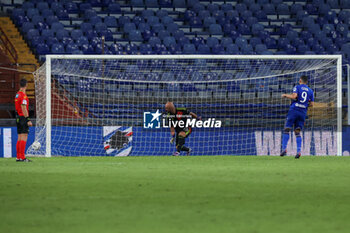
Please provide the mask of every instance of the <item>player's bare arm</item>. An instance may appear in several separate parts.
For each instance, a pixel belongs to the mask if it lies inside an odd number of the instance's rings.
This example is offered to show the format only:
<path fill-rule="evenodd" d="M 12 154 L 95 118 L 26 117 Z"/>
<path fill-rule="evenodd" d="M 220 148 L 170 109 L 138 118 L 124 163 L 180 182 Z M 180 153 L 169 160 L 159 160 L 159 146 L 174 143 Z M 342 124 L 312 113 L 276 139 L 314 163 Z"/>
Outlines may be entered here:
<path fill-rule="evenodd" d="M 297 93 L 294 93 L 290 94 L 282 94 L 281 98 L 282 96 L 282 98 L 286 98 L 294 100 L 298 99 L 297 98 Z"/>
<path fill-rule="evenodd" d="M 190 114 L 193 118 L 198 119 L 198 118 L 197 114 L 196 114 L 192 112 L 190 112 Z"/>
<path fill-rule="evenodd" d="M 314 102 L 312 101 L 310 102 L 309 103 L 309 107 L 313 107 L 314 106 Z"/>
<path fill-rule="evenodd" d="M 27 110 L 26 105 L 22 104 L 21 107 L 24 117 L 27 118 L 29 117 L 29 114 Z M 32 127 L 30 126 L 32 126 L 32 122 L 30 120 L 27 122 L 28 126 Z"/>

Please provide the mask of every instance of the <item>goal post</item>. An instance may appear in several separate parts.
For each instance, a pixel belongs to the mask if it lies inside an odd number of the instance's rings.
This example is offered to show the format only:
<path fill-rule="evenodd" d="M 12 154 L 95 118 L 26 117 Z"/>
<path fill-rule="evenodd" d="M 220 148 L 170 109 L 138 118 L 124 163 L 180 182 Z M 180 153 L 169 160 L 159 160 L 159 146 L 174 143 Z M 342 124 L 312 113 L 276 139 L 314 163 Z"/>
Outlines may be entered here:
<path fill-rule="evenodd" d="M 164 114 L 164 106 L 167 101 L 173 101 L 177 107 L 185 107 L 203 117 L 203 123 L 213 119 L 212 127 L 206 128 L 194 129 L 188 140 L 190 145 L 194 147 L 193 155 L 259 155 L 260 152 L 269 155 L 276 155 L 280 150 L 281 133 L 287 112 L 289 103 L 279 97 L 283 92 L 290 92 L 302 74 L 310 76 L 309 86 L 314 89 L 317 106 L 309 109 L 303 141 L 306 153 L 317 155 L 342 155 L 342 68 L 341 55 L 46 55 L 46 62 L 35 74 L 37 117 L 35 140 L 41 143 L 41 147 L 38 151 L 29 146 L 28 153 L 35 156 L 86 156 L 167 155 L 171 154 L 175 147 L 169 143 L 170 131 L 163 125 L 158 129 L 146 129 L 146 114 L 153 114 L 158 110 Z M 215 119 L 221 122 L 221 128 L 214 127 Z M 294 149 L 293 134 L 290 143 Z M 165 114 L 159 119 L 166 119 Z"/>

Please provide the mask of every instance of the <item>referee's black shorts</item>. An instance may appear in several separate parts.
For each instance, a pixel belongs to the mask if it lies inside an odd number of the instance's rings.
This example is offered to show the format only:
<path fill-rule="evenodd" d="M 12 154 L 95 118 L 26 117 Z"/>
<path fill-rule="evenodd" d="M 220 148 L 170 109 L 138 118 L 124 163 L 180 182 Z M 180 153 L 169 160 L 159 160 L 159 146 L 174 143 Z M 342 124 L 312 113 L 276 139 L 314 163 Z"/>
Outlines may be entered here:
<path fill-rule="evenodd" d="M 23 116 L 18 116 L 17 114 L 16 118 L 17 130 L 17 134 L 28 134 L 29 132 L 29 127 L 27 123 L 27 119 Z"/>

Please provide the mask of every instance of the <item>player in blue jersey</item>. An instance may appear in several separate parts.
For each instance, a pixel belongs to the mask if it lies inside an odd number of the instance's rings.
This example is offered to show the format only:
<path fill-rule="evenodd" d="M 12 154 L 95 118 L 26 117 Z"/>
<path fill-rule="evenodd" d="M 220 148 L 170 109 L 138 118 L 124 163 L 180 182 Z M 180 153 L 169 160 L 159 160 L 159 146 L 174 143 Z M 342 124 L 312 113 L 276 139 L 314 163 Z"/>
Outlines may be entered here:
<path fill-rule="evenodd" d="M 287 98 L 292 100 L 289 111 L 288 112 L 283 134 L 282 141 L 282 152 L 279 156 L 284 156 L 287 154 L 287 150 L 286 150 L 290 135 L 290 132 L 294 125 L 294 132 L 296 137 L 297 147 L 297 154 L 294 158 L 300 158 L 301 154 L 301 146 L 302 144 L 301 131 L 303 128 L 307 112 L 308 107 L 313 105 L 314 99 L 314 94 L 312 89 L 307 86 L 308 78 L 307 76 L 301 76 L 299 81 L 299 85 L 295 86 L 292 94 L 283 94 L 281 98 Z"/>

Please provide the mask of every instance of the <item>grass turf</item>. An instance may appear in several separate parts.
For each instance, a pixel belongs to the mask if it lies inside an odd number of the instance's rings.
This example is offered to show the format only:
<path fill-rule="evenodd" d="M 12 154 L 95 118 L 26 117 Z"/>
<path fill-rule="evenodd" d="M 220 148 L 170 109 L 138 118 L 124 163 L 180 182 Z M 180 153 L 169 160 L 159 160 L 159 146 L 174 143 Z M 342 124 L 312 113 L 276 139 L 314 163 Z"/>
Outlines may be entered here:
<path fill-rule="evenodd" d="M 140 232 L 145 233 L 170 232 L 267 232 L 271 233 L 276 232 L 347 232 L 350 228 L 350 157 L 302 157 L 299 161 L 293 158 L 265 157 L 221 156 L 205 157 L 137 157 L 115 158 L 101 157 L 85 158 L 34 158 L 34 163 L 17 163 L 12 159 L 0 159 L 0 232 L 37 232 Z"/>

